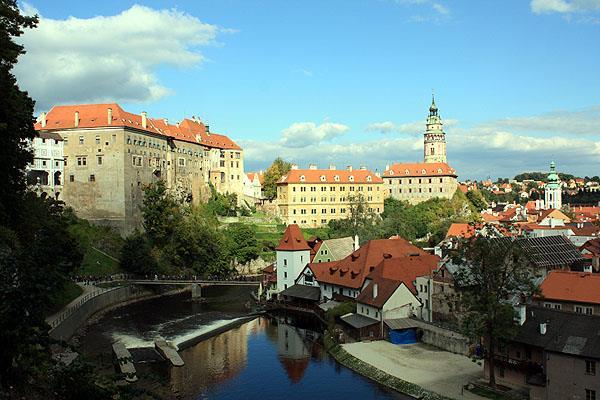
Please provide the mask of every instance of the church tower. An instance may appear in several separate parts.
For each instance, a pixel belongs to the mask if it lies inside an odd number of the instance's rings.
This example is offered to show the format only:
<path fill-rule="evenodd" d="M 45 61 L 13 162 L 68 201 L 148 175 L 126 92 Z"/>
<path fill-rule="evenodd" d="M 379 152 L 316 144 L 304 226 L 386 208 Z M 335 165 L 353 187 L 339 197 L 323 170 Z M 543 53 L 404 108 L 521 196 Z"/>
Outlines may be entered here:
<path fill-rule="evenodd" d="M 429 115 L 427 119 L 426 131 L 424 135 L 424 163 L 434 163 L 438 162 L 445 163 L 447 162 L 445 133 L 443 131 L 443 127 L 433 95 L 432 96 L 432 103 L 429 109 Z"/>
<path fill-rule="evenodd" d="M 561 182 L 559 177 L 556 171 L 556 166 L 553 160 L 550 165 L 550 172 L 548 176 L 548 182 L 545 189 L 545 205 L 546 209 L 561 209 L 562 205 L 562 199 Z"/>

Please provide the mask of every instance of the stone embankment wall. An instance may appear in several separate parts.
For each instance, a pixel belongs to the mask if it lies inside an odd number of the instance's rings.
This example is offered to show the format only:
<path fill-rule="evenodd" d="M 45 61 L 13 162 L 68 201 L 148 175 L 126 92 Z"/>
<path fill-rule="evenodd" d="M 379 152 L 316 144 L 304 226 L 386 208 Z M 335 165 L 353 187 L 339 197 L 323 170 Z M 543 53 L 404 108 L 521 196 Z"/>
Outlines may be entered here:
<path fill-rule="evenodd" d="M 451 330 L 445 329 L 426 323 L 422 323 L 419 327 L 423 333 L 421 340 L 422 342 L 456 354 L 459 354 L 467 356 L 471 356 L 470 347 L 470 341 L 464 336 Z"/>
<path fill-rule="evenodd" d="M 130 286 L 114 288 L 101 293 L 96 296 L 91 298 L 83 303 L 75 309 L 69 312 L 67 316 L 59 322 L 49 332 L 50 337 L 57 340 L 69 340 L 78 328 L 79 328 L 94 314 L 102 310 L 111 306 L 148 295 L 146 290 Z"/>

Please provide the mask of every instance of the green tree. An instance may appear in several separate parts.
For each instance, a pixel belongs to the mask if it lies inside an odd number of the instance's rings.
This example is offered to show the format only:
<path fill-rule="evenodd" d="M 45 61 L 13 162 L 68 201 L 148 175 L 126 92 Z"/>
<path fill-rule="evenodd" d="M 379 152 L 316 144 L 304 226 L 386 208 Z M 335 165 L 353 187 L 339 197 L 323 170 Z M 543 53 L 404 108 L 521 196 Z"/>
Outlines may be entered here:
<path fill-rule="evenodd" d="M 136 231 L 131 235 L 125 239 L 124 243 L 121 250 L 121 255 L 120 259 L 122 268 L 129 273 L 139 275 L 152 275 L 160 272 L 158 264 L 152 253 L 153 249 L 147 235 Z"/>
<path fill-rule="evenodd" d="M 368 205 L 363 194 L 348 196 L 348 215 L 345 219 L 330 220 L 328 225 L 331 231 L 331 237 L 341 237 L 358 235 L 362 242 L 381 237 L 381 231 L 380 227 L 381 219 L 373 210 L 369 210 Z"/>
<path fill-rule="evenodd" d="M 172 237 L 177 227 L 181 222 L 182 218 L 182 213 L 181 206 L 169 192 L 166 187 L 164 181 L 159 180 L 144 187 L 144 196 L 141 208 L 143 219 L 143 226 L 152 244 L 161 247 L 167 244 Z"/>
<path fill-rule="evenodd" d="M 460 290 L 459 303 L 466 316 L 462 321 L 464 333 L 476 341 L 482 338 L 485 348 L 485 357 L 488 364 L 490 386 L 495 387 L 495 356 L 498 345 L 504 344 L 516 334 L 517 328 L 515 321 L 516 313 L 508 299 L 521 295 L 530 296 L 536 292 L 536 287 L 533 281 L 534 276 L 528 267 L 529 263 L 519 246 L 510 238 L 495 239 L 477 238 L 469 242 L 464 242 L 458 256 L 453 261 L 459 265 L 459 269 L 455 276 L 455 284 Z"/>
<path fill-rule="evenodd" d="M 471 190 L 466 193 L 466 197 L 477 210 L 477 211 L 481 211 L 485 209 L 487 209 L 488 205 L 485 199 L 479 190 Z"/>
<path fill-rule="evenodd" d="M 272 200 L 276 198 L 277 194 L 277 188 L 276 183 L 281 177 L 289 172 L 291 168 L 291 164 L 278 157 L 273 162 L 269 168 L 265 171 L 263 189 L 264 195 L 268 200 Z"/>
<path fill-rule="evenodd" d="M 211 196 L 207 203 L 207 208 L 213 215 L 224 216 L 236 216 L 239 210 L 238 203 L 237 194 L 233 193 L 228 193 L 224 194 L 217 192 L 213 185 L 209 183 L 211 191 Z"/>
<path fill-rule="evenodd" d="M 225 234 L 229 240 L 230 253 L 239 263 L 244 264 L 258 258 L 261 250 L 259 246 L 255 231 L 253 230 L 251 226 L 239 223 L 235 223 L 228 226 L 225 232 Z"/>

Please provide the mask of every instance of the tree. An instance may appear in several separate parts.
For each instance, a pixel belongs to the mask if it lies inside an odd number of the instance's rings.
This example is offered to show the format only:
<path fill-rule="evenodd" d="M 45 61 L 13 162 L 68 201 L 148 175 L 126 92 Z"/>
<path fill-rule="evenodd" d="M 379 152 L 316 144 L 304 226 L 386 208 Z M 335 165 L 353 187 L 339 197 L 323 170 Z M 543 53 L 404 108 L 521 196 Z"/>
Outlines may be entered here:
<path fill-rule="evenodd" d="M 480 211 L 487 209 L 488 205 L 485 199 L 482 195 L 478 190 L 471 190 L 466 193 L 466 197 L 477 210 Z"/>
<path fill-rule="evenodd" d="M 490 386 L 495 387 L 495 353 L 499 344 L 504 344 L 516 334 L 515 311 L 509 299 L 523 295 L 530 296 L 536 292 L 536 287 L 533 281 L 534 276 L 529 267 L 529 263 L 517 243 L 512 238 L 490 239 L 480 237 L 463 243 L 458 256 L 453 261 L 460 266 L 455 276 L 455 284 L 460 293 L 459 302 L 462 309 L 466 314 L 462 322 L 465 333 L 475 340 L 483 339 L 485 350 L 485 356 L 488 366 Z"/>
<path fill-rule="evenodd" d="M 368 204 L 362 194 L 350 195 L 348 198 L 348 215 L 345 219 L 330 220 L 328 225 L 331 230 L 332 237 L 336 237 L 353 236 L 358 235 L 362 242 L 381 237 L 381 231 L 380 227 L 381 219 L 377 214 L 368 208 Z"/>
<path fill-rule="evenodd" d="M 266 171 L 264 177 L 264 182 L 263 187 L 264 197 L 271 201 L 276 198 L 277 194 L 277 188 L 276 183 L 281 177 L 289 172 L 291 168 L 291 164 L 278 157 L 273 162 L 270 167 Z"/>
<path fill-rule="evenodd" d="M 229 240 L 230 253 L 232 257 L 236 259 L 239 263 L 243 264 L 256 259 L 259 257 L 260 251 L 255 231 L 250 226 L 240 223 L 236 223 L 228 226 L 225 232 L 225 234 Z"/>
<path fill-rule="evenodd" d="M 141 208 L 143 219 L 143 226 L 152 244 L 160 247 L 165 245 L 173 235 L 177 226 L 181 223 L 182 217 L 182 213 L 180 205 L 168 191 L 163 180 L 159 180 L 144 187 L 144 196 Z"/>
<path fill-rule="evenodd" d="M 152 254 L 152 247 L 146 235 L 136 231 L 133 234 L 126 238 L 121 250 L 121 265 L 127 272 L 138 275 L 152 275 L 158 273 L 159 271 L 158 263 Z"/>

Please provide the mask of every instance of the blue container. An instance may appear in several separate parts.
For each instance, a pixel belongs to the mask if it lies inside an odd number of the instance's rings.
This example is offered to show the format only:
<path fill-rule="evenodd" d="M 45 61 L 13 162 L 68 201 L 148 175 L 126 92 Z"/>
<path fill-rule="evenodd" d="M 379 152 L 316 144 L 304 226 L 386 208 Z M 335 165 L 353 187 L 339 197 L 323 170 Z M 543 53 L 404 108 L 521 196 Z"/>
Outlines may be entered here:
<path fill-rule="evenodd" d="M 392 344 L 412 344 L 417 343 L 416 329 L 412 328 L 413 329 L 393 330 L 389 331 L 389 339 Z"/>

